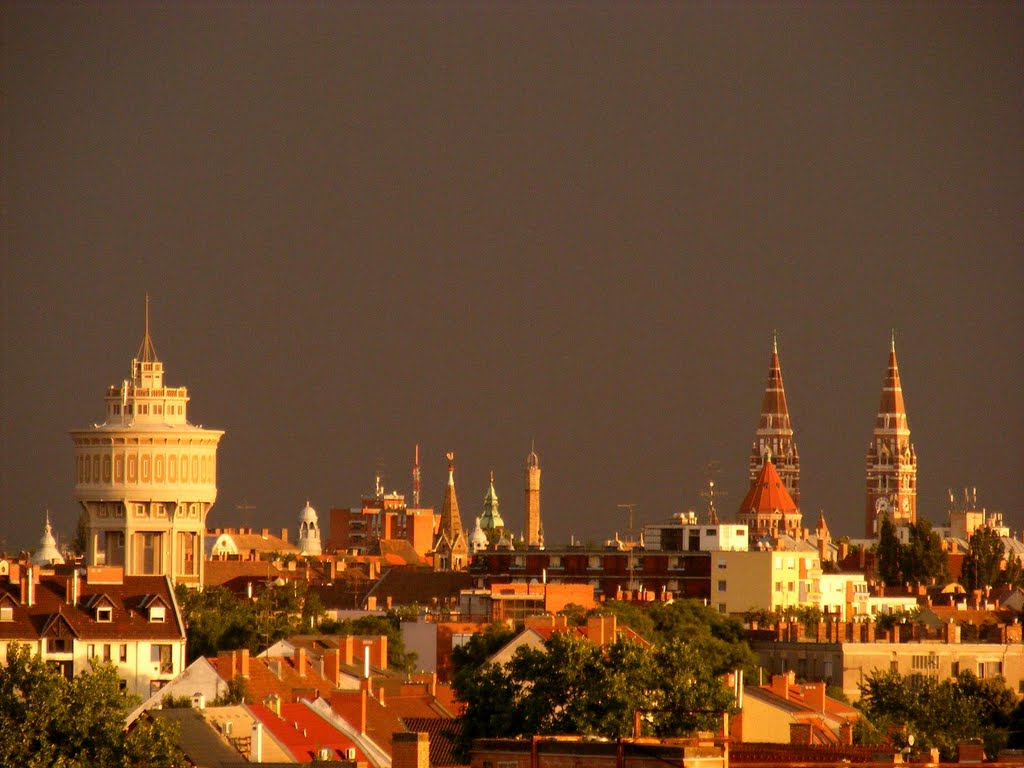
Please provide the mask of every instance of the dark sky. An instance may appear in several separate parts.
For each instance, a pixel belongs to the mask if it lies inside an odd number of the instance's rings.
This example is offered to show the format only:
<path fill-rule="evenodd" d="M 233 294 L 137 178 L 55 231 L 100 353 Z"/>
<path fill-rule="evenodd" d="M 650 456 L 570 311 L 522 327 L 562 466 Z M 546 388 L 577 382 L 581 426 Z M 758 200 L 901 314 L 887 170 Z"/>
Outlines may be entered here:
<path fill-rule="evenodd" d="M 1017 4 L 410 4 L 3 4 L 3 311 L 0 533 L 14 547 L 36 541 L 46 508 L 65 537 L 74 530 L 71 430 L 102 419 L 104 386 L 123 380 L 142 336 L 144 293 L 152 294 L 152 334 L 170 385 L 190 387 L 192 422 L 227 430 L 219 452 L 219 498 L 209 524 L 237 524 L 241 500 L 255 504 L 251 524 L 293 528 L 307 496 L 318 510 L 357 504 L 382 463 L 388 488 L 408 490 L 413 444 L 421 443 L 425 501 L 440 504 L 447 450 L 455 450 L 463 522 L 473 524 L 492 468 L 507 524 L 522 529 L 523 463 L 533 438 L 543 466 L 542 513 L 549 543 L 604 539 L 626 525 L 617 503 L 635 502 L 638 524 L 698 505 L 705 463 L 718 460 L 729 519 L 742 498 L 775 327 L 801 459 L 805 523 L 823 508 L 834 532 L 861 534 L 866 454 L 893 327 L 919 467 L 919 512 L 939 523 L 946 517 L 946 488 L 976 484 L 981 502 L 1023 527 L 1024 354 L 1024 6 Z"/>

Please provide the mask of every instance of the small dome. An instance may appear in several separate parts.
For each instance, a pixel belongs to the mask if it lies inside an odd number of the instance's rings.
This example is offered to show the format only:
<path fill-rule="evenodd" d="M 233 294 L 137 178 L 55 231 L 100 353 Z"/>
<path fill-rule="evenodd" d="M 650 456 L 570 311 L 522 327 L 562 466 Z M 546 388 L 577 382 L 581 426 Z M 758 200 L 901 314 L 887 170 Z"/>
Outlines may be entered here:
<path fill-rule="evenodd" d="M 480 518 L 476 517 L 476 524 L 471 535 L 471 544 L 474 549 L 486 549 L 488 545 L 488 539 L 486 534 L 481 527 Z"/>
<path fill-rule="evenodd" d="M 41 565 L 64 564 L 65 560 L 57 548 L 55 539 L 52 533 L 52 529 L 47 512 L 43 535 L 40 540 L 40 545 L 38 549 L 31 559 L 32 563 L 36 565 Z"/>
<path fill-rule="evenodd" d="M 318 523 L 318 517 L 315 509 L 310 505 L 308 499 L 306 504 L 300 513 L 299 520 L 300 523 Z"/>

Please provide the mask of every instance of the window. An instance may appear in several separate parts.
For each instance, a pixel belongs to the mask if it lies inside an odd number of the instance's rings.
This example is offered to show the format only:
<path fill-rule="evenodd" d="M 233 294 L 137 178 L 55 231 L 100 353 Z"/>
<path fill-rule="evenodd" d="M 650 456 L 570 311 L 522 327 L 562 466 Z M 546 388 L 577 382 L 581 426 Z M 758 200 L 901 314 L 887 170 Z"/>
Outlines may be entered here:
<path fill-rule="evenodd" d="M 119 690 L 124 691 L 126 691 L 127 687 L 127 681 L 123 679 L 120 679 L 118 684 L 119 686 Z"/>
<path fill-rule="evenodd" d="M 67 653 L 71 651 L 71 644 L 69 639 L 65 638 L 47 638 L 47 653 Z"/>
<path fill-rule="evenodd" d="M 978 678 L 986 679 L 1002 675 L 1002 662 L 998 661 L 988 661 L 984 662 L 978 662 Z"/>
<path fill-rule="evenodd" d="M 562 557 L 558 555 L 550 555 L 549 560 L 548 567 L 552 569 L 559 569 L 563 568 Z"/>
<path fill-rule="evenodd" d="M 97 657 L 96 650 L 96 644 L 89 644 L 87 647 L 87 658 L 91 660 Z"/>
<path fill-rule="evenodd" d="M 717 529 L 713 528 L 709 528 L 705 530 L 705 535 L 710 537 L 717 536 Z"/>
<path fill-rule="evenodd" d="M 149 622 L 165 622 L 165 607 L 162 605 L 152 605 L 149 610 Z"/>
<path fill-rule="evenodd" d="M 915 671 L 927 670 L 929 671 L 938 670 L 939 666 L 938 658 L 935 653 L 925 655 L 921 654 L 912 656 L 911 668 Z"/>
<path fill-rule="evenodd" d="M 775 583 L 775 592 L 781 593 L 783 590 L 783 584 L 780 580 Z"/>
<path fill-rule="evenodd" d="M 128 649 L 127 644 L 120 644 L 119 661 L 122 663 L 127 663 Z"/>
<path fill-rule="evenodd" d="M 727 612 L 725 603 L 719 603 L 718 606 L 718 611 L 723 614 Z"/>
<path fill-rule="evenodd" d="M 726 586 L 727 582 L 724 580 L 719 580 L 718 583 L 718 592 L 726 592 Z"/>
<path fill-rule="evenodd" d="M 108 663 L 112 661 L 111 651 L 112 647 L 111 644 L 103 644 L 103 661 Z"/>
<path fill-rule="evenodd" d="M 9 605 L 0 606 L 0 622 L 8 622 L 13 621 L 13 607 Z"/>
<path fill-rule="evenodd" d="M 601 556 L 592 556 L 588 558 L 588 569 L 597 570 L 602 569 L 602 560 Z"/>
<path fill-rule="evenodd" d="M 789 582 L 788 585 L 788 591 L 791 592 L 795 591 L 795 587 L 794 582 Z"/>
<path fill-rule="evenodd" d="M 169 674 L 173 673 L 172 647 L 170 644 L 155 644 L 151 646 L 151 661 L 155 664 L 159 664 L 159 674 Z"/>
<path fill-rule="evenodd" d="M 727 563 L 725 558 L 719 558 L 717 561 L 717 568 L 720 570 L 727 569 Z"/>
<path fill-rule="evenodd" d="M 104 606 L 102 607 L 98 607 L 96 611 L 96 622 L 112 622 L 112 608 L 108 606 Z"/>

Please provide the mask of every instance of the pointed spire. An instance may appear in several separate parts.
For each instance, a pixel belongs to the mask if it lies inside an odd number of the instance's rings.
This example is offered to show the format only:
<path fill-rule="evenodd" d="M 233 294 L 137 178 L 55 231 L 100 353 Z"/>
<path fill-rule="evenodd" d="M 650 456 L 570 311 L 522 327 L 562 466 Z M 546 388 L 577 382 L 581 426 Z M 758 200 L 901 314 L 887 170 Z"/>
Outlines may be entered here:
<path fill-rule="evenodd" d="M 895 347 L 895 335 L 893 331 L 886 374 L 882 390 L 877 423 L 877 427 L 906 428 L 906 410 L 903 395 Z"/>
<path fill-rule="evenodd" d="M 771 356 L 769 373 L 762 402 L 761 415 L 759 429 L 784 430 L 791 430 L 790 419 L 782 375 L 777 344 L 777 333 L 773 333 L 773 348 Z"/>
<path fill-rule="evenodd" d="M 447 536 L 450 541 L 454 541 L 456 537 L 462 535 L 462 527 L 454 481 L 454 456 L 453 452 L 446 453 L 449 463 L 449 474 L 441 510 L 440 530 L 442 534 Z"/>
<path fill-rule="evenodd" d="M 145 298 L 144 338 L 141 343 L 136 358 L 140 362 L 144 362 L 149 363 L 158 361 L 156 350 L 150 335 L 149 324 L 149 296 L 147 291 Z"/>
<path fill-rule="evenodd" d="M 492 469 L 490 472 L 490 485 L 484 500 L 483 511 L 481 518 L 481 524 L 484 530 L 489 532 L 493 531 L 497 531 L 504 528 L 504 522 L 500 514 L 498 497 L 495 490 L 494 483 L 494 473 Z"/>

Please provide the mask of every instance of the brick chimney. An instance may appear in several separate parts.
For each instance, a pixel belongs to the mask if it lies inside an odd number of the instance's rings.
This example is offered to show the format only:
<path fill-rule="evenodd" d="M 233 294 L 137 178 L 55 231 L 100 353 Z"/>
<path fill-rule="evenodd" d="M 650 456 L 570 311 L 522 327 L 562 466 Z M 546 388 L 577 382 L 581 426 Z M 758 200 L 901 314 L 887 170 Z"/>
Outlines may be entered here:
<path fill-rule="evenodd" d="M 790 723 L 790 744 L 806 746 L 812 744 L 812 726 L 808 723 Z"/>
<path fill-rule="evenodd" d="M 392 768 L 430 768 L 429 757 L 429 733 L 421 732 L 414 733 L 408 732 L 395 732 L 392 737 L 392 759 L 391 764 Z"/>
<path fill-rule="evenodd" d="M 295 651 L 295 657 L 294 659 L 296 671 L 300 677 L 305 677 L 307 672 L 307 653 L 305 648 L 297 648 Z"/>
<path fill-rule="evenodd" d="M 288 528 L 282 528 L 281 530 L 281 534 L 280 538 L 286 543 L 288 542 Z"/>
<path fill-rule="evenodd" d="M 597 645 L 603 645 L 614 642 L 616 637 L 616 619 L 614 615 L 611 616 L 592 616 L 587 619 L 587 636 L 590 641 Z"/>
<path fill-rule="evenodd" d="M 237 656 L 236 668 L 234 674 L 239 674 L 246 678 L 249 677 L 250 654 L 248 649 L 243 649 L 235 652 Z"/>
<path fill-rule="evenodd" d="M 788 701 L 789 699 L 789 686 L 795 682 L 795 673 L 790 671 L 780 675 L 772 675 L 770 682 L 770 690 L 777 695 Z"/>
<path fill-rule="evenodd" d="M 840 724 L 840 739 L 843 745 L 850 746 L 853 744 L 853 723 L 849 719 Z"/>
<path fill-rule="evenodd" d="M 338 650 L 330 649 L 323 654 L 323 676 L 335 687 L 340 686 L 340 655 Z"/>
<path fill-rule="evenodd" d="M 826 687 L 824 682 L 806 683 L 803 686 L 803 693 L 805 702 L 807 706 L 813 707 L 816 711 L 824 713 L 826 701 Z"/>
<path fill-rule="evenodd" d="M 264 701 L 265 706 L 272 712 L 280 718 L 280 696 L 276 693 L 271 693 Z"/>

